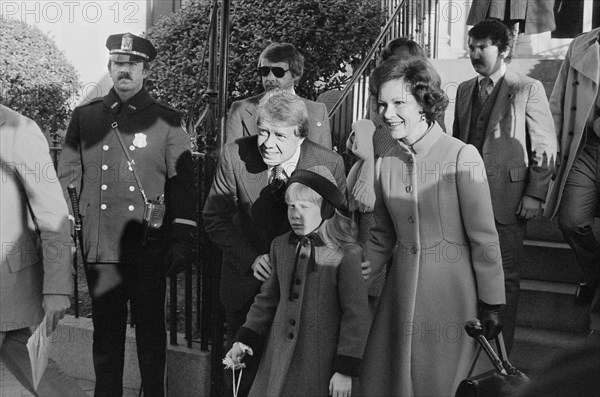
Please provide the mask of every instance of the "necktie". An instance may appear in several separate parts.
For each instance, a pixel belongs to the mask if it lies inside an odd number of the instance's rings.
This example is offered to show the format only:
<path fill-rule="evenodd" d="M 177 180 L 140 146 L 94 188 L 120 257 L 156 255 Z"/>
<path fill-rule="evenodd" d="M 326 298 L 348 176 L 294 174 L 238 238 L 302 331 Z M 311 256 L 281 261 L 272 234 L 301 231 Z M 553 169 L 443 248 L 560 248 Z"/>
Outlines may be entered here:
<path fill-rule="evenodd" d="M 479 95 L 479 101 L 480 105 L 483 105 L 486 101 L 490 94 L 488 90 L 488 88 L 493 86 L 493 82 L 492 81 L 489 77 L 486 77 L 481 80 L 480 84 Z"/>
<path fill-rule="evenodd" d="M 283 174 L 283 167 L 279 164 L 272 168 L 271 172 L 271 176 L 269 184 L 271 193 L 276 193 L 282 190 L 285 185 L 285 178 Z"/>

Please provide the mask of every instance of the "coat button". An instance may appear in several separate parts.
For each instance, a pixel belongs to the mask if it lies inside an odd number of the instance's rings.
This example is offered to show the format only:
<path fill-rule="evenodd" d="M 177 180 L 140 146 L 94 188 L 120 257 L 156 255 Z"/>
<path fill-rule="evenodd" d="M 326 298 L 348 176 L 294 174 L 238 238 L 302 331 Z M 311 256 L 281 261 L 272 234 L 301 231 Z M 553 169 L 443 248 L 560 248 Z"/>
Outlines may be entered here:
<path fill-rule="evenodd" d="M 103 210 L 105 210 L 107 207 L 107 205 L 105 204 L 101 204 L 100 208 Z"/>
<path fill-rule="evenodd" d="M 317 122 L 317 126 L 320 127 L 322 126 L 322 123 L 321 122 Z"/>
<path fill-rule="evenodd" d="M 296 321 L 294 319 L 290 319 L 289 322 L 292 326 L 296 325 Z"/>
<path fill-rule="evenodd" d="M 575 80 L 573 84 L 575 85 L 579 85 L 580 84 L 579 81 Z"/>
<path fill-rule="evenodd" d="M 414 223 L 414 219 L 411 215 L 408 219 L 409 224 L 410 223 Z"/>
<path fill-rule="evenodd" d="M 103 145 L 103 147 L 102 147 L 104 151 L 105 151 L 109 150 L 109 146 L 107 145 Z"/>
<path fill-rule="evenodd" d="M 415 254 L 419 251 L 418 250 L 417 246 L 412 246 L 412 249 L 411 250 L 413 254 Z"/>
<path fill-rule="evenodd" d="M 108 171 L 108 166 L 106 165 L 102 165 L 102 170 L 106 171 L 107 169 Z"/>
<path fill-rule="evenodd" d="M 563 155 L 563 160 L 566 161 L 568 160 L 568 156 L 566 154 L 564 157 Z"/>
<path fill-rule="evenodd" d="M 101 186 L 102 191 L 103 190 L 107 190 L 107 184 L 106 186 L 105 184 Z"/>
<path fill-rule="evenodd" d="M 294 300 L 295 299 L 298 299 L 299 297 L 299 295 L 296 291 L 293 295 Z"/>
<path fill-rule="evenodd" d="M 411 193 L 413 189 L 412 186 L 406 186 L 406 191 L 407 193 Z"/>
<path fill-rule="evenodd" d="M 130 145 L 129 149 L 131 150 L 129 151 L 133 151 L 137 148 L 133 145 Z"/>
<path fill-rule="evenodd" d="M 576 106 L 572 106 L 571 109 L 573 111 L 577 110 L 577 107 Z"/>
<path fill-rule="evenodd" d="M 297 284 L 295 285 L 300 285 L 302 281 L 300 278 L 296 278 L 295 283 Z"/>
<path fill-rule="evenodd" d="M 294 339 L 294 335 L 295 337 L 294 333 L 290 333 L 292 332 L 288 333 L 288 337 L 290 340 Z"/>
<path fill-rule="evenodd" d="M 569 136 L 573 136 L 574 134 L 574 132 L 573 131 L 569 131 L 568 134 Z"/>
<path fill-rule="evenodd" d="M 133 205 L 129 205 L 128 208 L 129 211 L 134 211 L 135 207 Z"/>
<path fill-rule="evenodd" d="M 306 254 L 305 253 L 301 253 L 300 256 L 301 259 L 305 259 L 306 258 Z"/>
<path fill-rule="evenodd" d="M 129 186 L 129 191 L 133 192 L 134 190 L 135 192 L 135 187 L 133 186 Z"/>

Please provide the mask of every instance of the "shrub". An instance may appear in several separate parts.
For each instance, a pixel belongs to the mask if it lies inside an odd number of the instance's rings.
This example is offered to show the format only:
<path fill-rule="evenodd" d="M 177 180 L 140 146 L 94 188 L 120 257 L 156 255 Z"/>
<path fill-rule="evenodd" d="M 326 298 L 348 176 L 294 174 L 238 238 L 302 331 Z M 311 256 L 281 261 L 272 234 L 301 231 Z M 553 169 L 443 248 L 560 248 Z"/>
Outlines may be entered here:
<path fill-rule="evenodd" d="M 347 80 L 346 72 L 348 67 L 357 67 L 378 35 L 384 19 L 379 2 L 368 0 L 330 0 L 326 1 L 306 0 L 275 0 L 269 1 L 238 0 L 232 2 L 229 62 L 229 75 L 228 98 L 230 103 L 234 100 L 262 93 L 260 80 L 256 72 L 258 56 L 270 42 L 289 42 L 294 44 L 305 57 L 305 73 L 296 89 L 299 95 L 315 100 L 319 93 L 334 88 L 340 88 Z M 158 21 L 149 31 L 147 36 L 156 46 L 159 51 L 148 86 L 154 95 L 183 110 L 188 110 L 193 99 L 197 78 L 207 43 L 210 20 L 210 2 L 206 0 L 194 0 L 174 14 Z M 206 77 L 207 65 L 204 61 L 202 87 L 206 87 Z"/>
<path fill-rule="evenodd" d="M 74 68 L 52 40 L 37 28 L 20 21 L 0 16 L 1 21 L 0 28 L 0 70 L 0 102 L 36 121 L 42 130 L 47 133 L 54 134 L 57 130 L 66 128 L 66 123 L 70 115 L 72 106 L 80 85 L 78 76 Z"/>

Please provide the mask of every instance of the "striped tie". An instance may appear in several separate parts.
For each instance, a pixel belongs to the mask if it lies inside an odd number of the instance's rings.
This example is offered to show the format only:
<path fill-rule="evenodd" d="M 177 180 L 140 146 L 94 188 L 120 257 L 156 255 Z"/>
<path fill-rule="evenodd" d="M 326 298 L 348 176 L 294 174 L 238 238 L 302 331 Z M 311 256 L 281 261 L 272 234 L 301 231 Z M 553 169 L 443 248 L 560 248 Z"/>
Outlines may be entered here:
<path fill-rule="evenodd" d="M 493 82 L 492 81 L 489 77 L 486 77 L 482 79 L 480 83 L 479 98 L 480 105 L 483 105 L 486 101 L 490 94 L 488 90 L 488 87 L 492 87 L 493 86 Z"/>

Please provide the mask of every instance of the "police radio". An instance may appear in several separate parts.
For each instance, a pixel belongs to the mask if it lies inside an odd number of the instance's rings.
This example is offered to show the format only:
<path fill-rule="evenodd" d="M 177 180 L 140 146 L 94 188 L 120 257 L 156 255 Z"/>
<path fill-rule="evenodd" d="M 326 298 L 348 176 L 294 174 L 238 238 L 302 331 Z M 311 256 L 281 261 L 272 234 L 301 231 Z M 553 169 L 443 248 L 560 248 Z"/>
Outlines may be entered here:
<path fill-rule="evenodd" d="M 165 213 L 164 195 L 162 194 L 155 200 L 146 200 L 144 207 L 143 220 L 143 242 L 145 243 L 152 232 L 158 230 L 162 227 Z"/>

